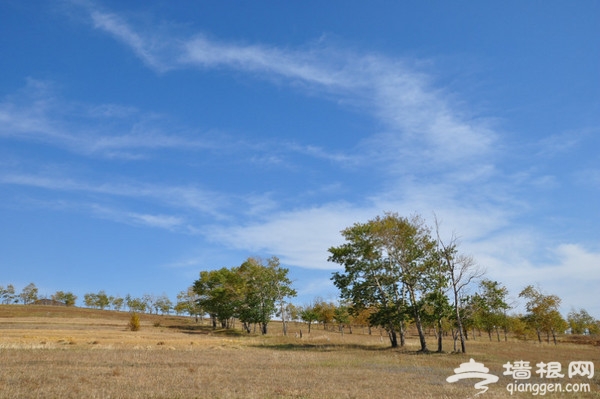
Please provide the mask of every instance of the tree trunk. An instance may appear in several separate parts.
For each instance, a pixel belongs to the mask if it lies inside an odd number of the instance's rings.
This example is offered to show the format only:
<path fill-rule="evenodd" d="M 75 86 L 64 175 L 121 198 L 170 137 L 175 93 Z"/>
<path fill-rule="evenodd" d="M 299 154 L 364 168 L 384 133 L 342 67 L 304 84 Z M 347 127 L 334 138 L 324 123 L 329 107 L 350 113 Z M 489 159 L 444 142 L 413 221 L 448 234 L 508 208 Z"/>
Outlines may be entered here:
<path fill-rule="evenodd" d="M 403 320 L 400 324 L 400 346 L 403 347 L 405 346 L 405 327 L 404 322 Z"/>
<path fill-rule="evenodd" d="M 437 352 L 439 353 L 443 352 L 443 339 L 442 322 L 442 318 L 438 319 L 438 345 Z"/>
<path fill-rule="evenodd" d="M 420 352 L 428 352 L 428 350 L 424 332 L 420 316 L 420 313 L 417 307 L 417 302 L 415 293 L 413 287 L 410 287 L 409 290 L 412 306 L 414 310 L 415 323 L 417 328 L 420 343 L 421 347 Z"/>
<path fill-rule="evenodd" d="M 390 340 L 392 349 L 398 347 L 398 344 L 396 331 L 392 328 L 388 333 Z"/>
<path fill-rule="evenodd" d="M 282 299 L 280 302 L 280 311 L 282 320 L 283 328 L 283 335 L 286 336 L 287 336 L 287 328 L 284 309 L 284 303 Z"/>
<path fill-rule="evenodd" d="M 452 329 L 453 347 L 453 352 L 457 352 L 457 346 L 458 334 L 458 330 L 454 331 L 456 330 Z"/>
<path fill-rule="evenodd" d="M 263 323 L 265 322 L 261 323 L 261 333 L 264 335 L 268 334 L 267 333 L 267 323 Z"/>
<path fill-rule="evenodd" d="M 454 288 L 454 307 L 457 323 L 457 327 L 460 340 L 461 344 L 461 352 L 466 354 L 465 334 L 463 334 L 464 329 L 463 328 L 462 320 L 460 314 L 458 295 L 458 290 L 457 292 L 455 285 Z M 452 276 L 453 280 L 454 282 L 454 276 Z"/>

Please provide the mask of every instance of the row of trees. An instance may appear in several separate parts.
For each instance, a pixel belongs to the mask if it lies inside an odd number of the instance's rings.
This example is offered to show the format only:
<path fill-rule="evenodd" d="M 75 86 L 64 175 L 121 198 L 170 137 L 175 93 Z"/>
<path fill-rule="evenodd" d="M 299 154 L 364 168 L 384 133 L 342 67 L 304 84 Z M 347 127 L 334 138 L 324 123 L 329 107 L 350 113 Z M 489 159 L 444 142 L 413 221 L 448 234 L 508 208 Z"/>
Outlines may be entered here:
<path fill-rule="evenodd" d="M 535 336 L 541 343 L 543 334 L 548 342 L 556 337 L 557 333 L 568 332 L 575 334 L 600 334 L 600 321 L 595 319 L 584 309 L 569 311 L 566 321 L 553 305 L 561 302 L 555 295 L 546 295 L 538 288 L 529 285 L 523 289 L 520 296 L 526 299 L 528 312 L 524 315 L 507 313 L 513 307 L 508 302 L 508 290 L 498 282 L 485 279 L 479 282 L 477 292 L 463 298 L 461 310 L 465 338 L 475 340 L 485 332 L 491 341 L 494 339 L 507 341 L 509 333 L 522 339 Z M 366 308 L 358 312 L 350 303 L 327 301 L 317 298 L 313 303 L 296 308 L 297 319 L 306 323 L 310 334 L 312 324 L 319 323 L 326 329 L 336 327 L 341 333 L 347 328 L 352 334 L 352 327 L 366 327 L 370 333 L 373 326 L 371 317 L 378 309 Z M 439 332 L 443 335 L 457 334 L 456 321 L 453 317 L 444 317 L 440 327 L 430 308 L 424 307 L 423 327 L 437 337 Z M 410 318 L 407 325 L 414 325 Z"/>
<path fill-rule="evenodd" d="M 189 293 L 180 293 L 178 296 L 178 302 L 174 305 L 166 294 L 159 296 L 146 294 L 139 298 L 135 298 L 128 294 L 124 297 L 108 295 L 102 290 L 97 293 L 85 293 L 83 299 L 86 307 L 104 310 L 109 309 L 120 311 L 126 307 L 129 311 L 134 312 L 164 314 L 174 311 L 178 314 L 186 313 L 193 314 L 198 314 L 195 304 L 192 305 L 193 299 L 190 299 Z M 39 290 L 34 283 L 29 283 L 18 295 L 13 285 L 9 283 L 6 287 L 0 286 L 0 302 L 3 304 L 16 304 L 21 303 L 26 305 L 32 304 L 41 299 L 47 299 L 47 297 L 40 297 Z M 78 297 L 71 292 L 65 291 L 58 291 L 51 295 L 50 299 L 60 302 L 67 306 L 75 306 Z"/>
<path fill-rule="evenodd" d="M 266 334 L 268 324 L 273 315 L 277 314 L 282 318 L 284 335 L 286 334 L 287 298 L 295 296 L 296 292 L 291 286 L 291 280 L 287 277 L 288 269 L 281 267 L 278 258 L 272 257 L 266 260 L 255 258 L 249 258 L 240 266 L 200 272 L 200 278 L 194 282 L 192 290 L 197 296 L 196 303 L 202 310 L 210 315 L 214 328 L 218 321 L 223 328 L 230 327 L 233 319 L 239 319 L 246 331 L 250 333 L 252 325 L 259 325 L 262 334 Z"/>
<path fill-rule="evenodd" d="M 583 310 L 569 313 L 568 324 L 559 313 L 560 299 L 554 295 L 547 295 L 534 286 L 527 286 L 518 295 L 525 300 L 526 316 L 509 316 L 508 290 L 498 282 L 482 279 L 484 273 L 471 257 L 458 252 L 458 240 L 454 236 L 447 242 L 441 238 L 437 221 L 433 229 L 426 225 L 423 219 L 417 215 L 407 218 L 387 212 L 383 217 L 377 217 L 365 223 L 357 223 L 341 232 L 346 242 L 339 246 L 329 248 L 329 261 L 342 265 L 345 271 L 333 273 L 332 280 L 340 292 L 343 305 L 351 316 L 366 318 L 369 325 L 382 327 L 387 330 L 392 347 L 404 344 L 408 325 L 414 326 L 419 336 L 421 351 L 428 351 L 425 328 L 433 326 L 437 339 L 437 350 L 442 351 L 443 335 L 449 331 L 453 336 L 455 349 L 459 340 L 462 353 L 466 352 L 466 341 L 469 337 L 469 330 L 482 330 L 486 331 L 491 339 L 494 331 L 499 341 L 501 329 L 505 336 L 509 330 L 524 335 L 533 330 L 541 342 L 544 333 L 549 342 L 551 335 L 556 343 L 556 333 L 564 331 L 571 325 L 572 332 L 596 331 L 598 323 Z M 476 294 L 467 295 L 467 291 L 473 291 L 475 282 L 479 282 Z"/>
<path fill-rule="evenodd" d="M 125 307 L 131 312 L 150 313 L 156 313 L 167 314 L 176 308 L 166 294 L 158 296 L 146 294 L 139 298 L 133 297 L 129 294 L 124 297 L 107 295 L 103 290 L 96 293 L 86 293 L 84 296 L 84 303 L 86 307 L 101 309 L 110 309 L 119 311 Z"/>
<path fill-rule="evenodd" d="M 476 332 L 485 331 L 491 341 L 494 334 L 498 340 L 507 339 L 508 331 L 520 336 L 535 335 L 541 343 L 543 335 L 548 342 L 567 329 L 574 333 L 600 333 L 600 323 L 582 309 L 570 312 L 566 321 L 559 312 L 560 297 L 545 294 L 539 287 L 527 286 L 518 294 L 525 302 L 526 315 L 512 315 L 508 313 L 512 308 L 507 289 L 500 282 L 483 279 L 483 272 L 471 257 L 459 252 L 457 239 L 453 236 L 446 242 L 441 237 L 437 220 L 432 230 L 418 214 L 407 219 L 391 212 L 363 223 L 357 223 L 341 231 L 345 241 L 341 246 L 329 248 L 329 261 L 342 265 L 345 271 L 333 273 L 332 281 L 340 291 L 341 300 L 337 303 L 317 299 L 311 305 L 295 306 L 287 301 L 296 294 L 287 275 L 289 270 L 281 266 L 278 258 L 249 258 L 239 266 L 201 272 L 199 278 L 185 291 L 179 293 L 175 305 L 165 296 L 144 295 L 140 298 L 111 296 L 102 291 L 84 294 L 85 307 L 119 310 L 126 307 L 133 312 L 188 314 L 197 318 L 208 313 L 215 328 L 218 322 L 224 328 L 231 327 L 237 318 L 247 332 L 259 325 L 261 333 L 266 334 L 269 321 L 276 315 L 282 318 L 284 335 L 287 331 L 286 320 L 304 320 L 308 325 L 308 332 L 316 321 L 324 326 L 337 325 L 341 332 L 355 325 L 380 328 L 387 331 L 392 347 L 404 345 L 408 327 L 417 331 L 422 352 L 427 350 L 426 330 L 433 330 L 437 340 L 437 350 L 442 352 L 443 336 L 451 334 L 454 339 L 454 348 L 466 352 L 466 342 L 469 338 L 476 339 Z M 17 295 L 12 285 L 0 288 L 1 303 L 34 303 L 38 298 L 38 289 L 32 282 Z M 75 304 L 77 297 L 71 292 L 57 291 L 51 298 L 71 306 Z"/>
<path fill-rule="evenodd" d="M 21 293 L 17 294 L 13 285 L 9 283 L 6 287 L 0 286 L 0 297 L 2 304 L 15 304 L 17 303 L 30 304 L 38 300 L 38 295 L 39 289 L 32 283 L 31 283 L 24 287 Z"/>
<path fill-rule="evenodd" d="M 6 287 L 0 286 L 0 299 L 2 304 L 15 304 L 20 303 L 27 304 L 31 304 L 41 299 L 47 299 L 39 297 L 39 290 L 33 282 L 24 287 L 20 294 L 16 294 L 14 286 L 10 283 Z M 53 300 L 58 301 L 68 306 L 74 306 L 78 297 L 71 292 L 58 291 L 50 297 Z"/>

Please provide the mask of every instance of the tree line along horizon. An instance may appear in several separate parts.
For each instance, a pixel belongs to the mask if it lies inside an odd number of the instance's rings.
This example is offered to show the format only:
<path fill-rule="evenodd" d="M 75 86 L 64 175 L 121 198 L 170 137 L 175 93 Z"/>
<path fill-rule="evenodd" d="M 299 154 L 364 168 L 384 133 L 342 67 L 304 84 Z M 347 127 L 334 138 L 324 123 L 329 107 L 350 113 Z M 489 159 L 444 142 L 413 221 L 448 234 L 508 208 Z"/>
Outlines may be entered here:
<path fill-rule="evenodd" d="M 525 302 L 526 314 L 508 313 L 515 306 L 509 302 L 508 289 L 499 282 L 484 278 L 484 273 L 471 256 L 460 253 L 458 241 L 454 235 L 447 241 L 441 240 L 437 218 L 432 229 L 419 214 L 404 218 L 395 213 L 386 213 L 364 223 L 356 223 L 340 232 L 346 242 L 336 247 L 330 247 L 328 261 L 342 265 L 345 270 L 332 273 L 331 279 L 340 292 L 339 301 L 326 301 L 318 297 L 309 304 L 295 305 L 289 300 L 297 295 L 287 274 L 289 270 L 281 266 L 277 256 L 266 259 L 251 256 L 239 266 L 203 271 L 188 289 L 180 292 L 174 304 L 165 293 L 159 296 L 146 294 L 138 298 L 127 295 L 123 297 L 107 295 L 104 290 L 84 295 L 84 306 L 91 308 L 120 310 L 126 307 L 130 312 L 187 315 L 197 318 L 208 315 L 214 328 L 233 328 L 233 320 L 239 320 L 244 330 L 249 333 L 259 328 L 260 333 L 267 334 L 269 322 L 275 317 L 281 318 L 284 336 L 289 320 L 306 322 L 309 334 L 313 323 L 343 331 L 347 328 L 351 334 L 353 326 L 377 327 L 386 331 L 392 347 L 403 346 L 409 329 L 417 333 L 421 351 L 428 351 L 426 330 L 433 331 L 438 351 L 443 351 L 443 336 L 452 336 L 455 351 L 466 352 L 466 341 L 485 331 L 490 340 L 507 340 L 509 332 L 519 338 L 530 338 L 556 342 L 557 335 L 566 333 L 600 335 L 600 323 L 584 309 L 572 309 L 565 319 L 559 311 L 561 300 L 558 296 L 544 293 L 540 287 L 527 285 L 518 294 Z M 3 304 L 21 303 L 32 304 L 39 300 L 37 287 L 32 282 L 17 295 L 13 285 L 0 286 L 0 299 Z M 57 291 L 50 299 L 74 307 L 78 298 L 71 292 Z"/>

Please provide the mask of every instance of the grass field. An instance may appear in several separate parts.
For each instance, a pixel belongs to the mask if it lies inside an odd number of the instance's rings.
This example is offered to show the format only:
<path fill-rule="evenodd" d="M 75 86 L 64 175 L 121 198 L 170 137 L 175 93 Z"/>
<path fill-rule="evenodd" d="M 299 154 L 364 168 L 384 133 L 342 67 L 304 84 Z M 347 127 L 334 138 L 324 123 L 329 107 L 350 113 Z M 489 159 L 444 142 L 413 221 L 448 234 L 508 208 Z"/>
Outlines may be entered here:
<path fill-rule="evenodd" d="M 527 341 L 489 342 L 485 336 L 468 342 L 468 354 L 417 354 L 418 342 L 412 337 L 404 349 L 390 349 L 387 339 L 355 329 L 352 335 L 313 328 L 310 336 L 303 325 L 292 326 L 288 337 L 281 336 L 281 325 L 273 323 L 267 336 L 245 335 L 238 331 L 214 330 L 184 317 L 141 315 L 142 327 L 138 332 L 127 331 L 129 313 L 86 309 L 37 306 L 0 305 L 0 398 L 304 398 L 469 398 L 480 392 L 472 386 L 480 380 L 468 379 L 451 384 L 445 381 L 460 364 L 472 358 L 485 364 L 500 380 L 476 398 L 498 398 L 511 397 L 506 387 L 514 380 L 502 374 L 505 362 L 528 361 L 533 366 L 531 384 L 552 382 L 589 384 L 590 393 L 549 392 L 544 396 L 554 398 L 600 398 L 600 370 L 595 371 L 593 378 L 579 377 L 551 380 L 537 378 L 535 364 L 541 362 L 561 362 L 564 375 L 570 361 L 591 361 L 600 369 L 600 346 L 590 340 L 586 345 L 562 341 L 558 346 Z M 522 393 L 515 392 L 512 397 L 535 397 L 532 392 Z M 302 338 L 296 335 L 301 327 L 304 333 Z M 451 351 L 451 340 L 444 344 Z M 433 336 L 429 344 L 435 348 Z"/>

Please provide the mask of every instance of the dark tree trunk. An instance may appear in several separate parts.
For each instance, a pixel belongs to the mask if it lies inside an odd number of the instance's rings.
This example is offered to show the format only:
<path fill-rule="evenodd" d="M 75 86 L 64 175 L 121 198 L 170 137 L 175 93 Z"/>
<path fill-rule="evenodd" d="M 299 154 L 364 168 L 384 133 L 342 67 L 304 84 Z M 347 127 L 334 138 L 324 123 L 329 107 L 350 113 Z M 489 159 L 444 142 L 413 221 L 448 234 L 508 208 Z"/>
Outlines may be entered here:
<path fill-rule="evenodd" d="M 440 353 L 443 351 L 443 338 L 442 323 L 442 319 L 438 319 L 438 345 L 437 352 Z"/>
<path fill-rule="evenodd" d="M 414 309 L 414 318 L 418 333 L 421 347 L 420 352 L 428 352 L 428 350 L 424 332 L 422 324 L 419 310 L 417 307 L 417 302 L 415 294 L 414 289 L 409 288 L 409 292 L 413 309 Z"/>
<path fill-rule="evenodd" d="M 392 330 L 388 332 L 391 344 L 391 347 L 394 348 L 398 347 L 397 335 L 394 329 L 392 329 Z"/>

